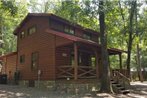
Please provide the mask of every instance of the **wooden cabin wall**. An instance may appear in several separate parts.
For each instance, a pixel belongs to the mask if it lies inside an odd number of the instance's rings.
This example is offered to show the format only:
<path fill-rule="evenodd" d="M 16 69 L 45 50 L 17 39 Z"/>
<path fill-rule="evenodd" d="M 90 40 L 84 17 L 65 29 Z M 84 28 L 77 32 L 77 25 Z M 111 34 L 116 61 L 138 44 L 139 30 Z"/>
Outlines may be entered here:
<path fill-rule="evenodd" d="M 61 48 L 57 48 L 56 51 L 56 66 L 65 66 L 69 65 L 70 67 L 71 63 L 71 58 L 70 53 L 71 53 L 69 48 L 67 47 L 59 47 Z"/>
<path fill-rule="evenodd" d="M 23 31 L 27 32 L 28 28 L 34 25 L 36 25 L 37 29 L 37 32 L 34 33 L 28 36 L 27 35 L 24 39 L 20 39 L 18 36 L 18 63 L 17 61 L 18 66 L 18 70 L 20 70 L 21 79 L 24 80 L 35 80 L 37 79 L 38 71 L 39 70 L 41 70 L 41 80 L 54 80 L 55 78 L 55 36 L 50 34 L 44 31 L 49 28 L 49 19 L 46 17 L 32 17 L 34 18 L 30 18 L 30 20 L 25 23 L 22 28 L 20 32 Z M 39 59 L 38 70 L 32 70 L 31 69 L 31 54 L 34 52 L 38 52 L 39 54 Z M 19 60 L 21 55 L 25 55 L 25 62 L 22 64 L 20 64 Z"/>
<path fill-rule="evenodd" d="M 16 63 L 17 55 L 15 54 L 16 55 L 7 56 L 6 59 L 6 66 L 5 64 L 6 68 L 6 73 L 9 80 L 12 80 L 14 78 L 14 74 L 16 71 Z"/>

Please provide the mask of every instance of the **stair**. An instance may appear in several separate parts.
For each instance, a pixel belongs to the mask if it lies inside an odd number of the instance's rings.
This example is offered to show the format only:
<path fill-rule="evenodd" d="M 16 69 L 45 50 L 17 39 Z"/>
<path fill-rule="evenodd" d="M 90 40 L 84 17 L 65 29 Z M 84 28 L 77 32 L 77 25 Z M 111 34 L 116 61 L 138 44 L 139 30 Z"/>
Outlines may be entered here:
<path fill-rule="evenodd" d="M 113 90 L 115 93 L 126 94 L 130 93 L 130 91 L 124 87 L 122 86 L 124 85 L 122 85 L 114 79 L 111 79 L 111 82 Z"/>

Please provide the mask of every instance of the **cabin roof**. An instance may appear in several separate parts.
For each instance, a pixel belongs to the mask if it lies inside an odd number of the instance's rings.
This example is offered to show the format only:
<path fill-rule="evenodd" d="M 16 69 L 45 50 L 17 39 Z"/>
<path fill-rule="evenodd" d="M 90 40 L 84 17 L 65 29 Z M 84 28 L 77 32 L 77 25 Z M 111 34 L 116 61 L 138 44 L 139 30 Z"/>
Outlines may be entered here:
<path fill-rule="evenodd" d="M 5 57 L 7 57 L 12 56 L 17 54 L 17 52 L 13 52 L 0 56 L 0 60 L 4 58 Z"/>
<path fill-rule="evenodd" d="M 80 42 L 88 44 L 93 45 L 100 48 L 101 46 L 101 45 L 91 40 L 84 39 L 79 37 L 74 36 L 60 32 L 52 30 L 46 30 L 46 32 L 54 35 L 59 36 L 72 41 L 76 42 Z M 127 52 L 119 49 L 114 48 L 110 48 L 108 49 L 109 55 L 114 55 L 124 53 L 122 52 L 126 53 Z"/>
<path fill-rule="evenodd" d="M 13 33 L 15 36 L 19 31 L 19 30 L 30 17 L 49 17 L 56 20 L 64 23 L 74 27 L 80 29 L 84 31 L 89 32 L 93 34 L 99 35 L 99 32 L 95 31 L 91 29 L 86 28 L 80 25 L 69 21 L 54 14 L 50 13 L 28 13 L 26 17 L 24 19 L 16 28 Z"/>
<path fill-rule="evenodd" d="M 108 49 L 109 55 L 114 55 L 123 53 L 127 53 L 127 51 L 122 50 L 114 48 L 110 48 Z"/>

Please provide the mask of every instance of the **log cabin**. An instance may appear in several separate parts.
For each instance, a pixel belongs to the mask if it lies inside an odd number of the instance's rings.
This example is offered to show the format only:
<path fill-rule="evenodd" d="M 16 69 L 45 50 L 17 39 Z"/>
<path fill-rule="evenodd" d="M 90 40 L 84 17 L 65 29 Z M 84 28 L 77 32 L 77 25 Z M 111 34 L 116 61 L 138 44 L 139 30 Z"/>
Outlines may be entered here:
<path fill-rule="evenodd" d="M 53 14 L 41 13 L 29 13 L 25 18 L 14 31 L 14 35 L 17 36 L 17 51 L 15 54 L 15 60 L 16 64 L 9 64 L 16 67 L 12 70 L 19 71 L 20 73 L 20 77 L 19 84 L 23 85 L 34 86 L 38 86 L 39 84 L 48 87 L 46 86 L 51 87 L 48 85 L 55 85 L 58 81 L 62 84 L 67 82 L 70 81 L 70 83 L 88 83 L 88 81 L 92 82 L 96 81 L 96 83 L 100 80 L 102 72 L 101 71 L 102 66 L 101 61 L 101 45 L 99 41 L 100 33 L 90 29 L 85 28 L 77 24 L 71 22 L 67 20 Z M 120 61 L 120 68 L 122 68 L 121 54 L 125 51 L 113 48 L 110 49 L 108 49 L 109 55 L 119 55 Z"/>

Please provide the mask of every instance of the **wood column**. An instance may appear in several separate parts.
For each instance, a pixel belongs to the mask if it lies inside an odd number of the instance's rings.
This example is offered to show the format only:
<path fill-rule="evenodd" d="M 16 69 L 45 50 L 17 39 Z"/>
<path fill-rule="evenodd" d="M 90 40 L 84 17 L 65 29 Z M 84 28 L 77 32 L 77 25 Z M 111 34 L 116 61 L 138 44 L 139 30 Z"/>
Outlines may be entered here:
<path fill-rule="evenodd" d="M 122 56 L 120 52 L 119 57 L 120 65 L 120 69 L 122 69 Z"/>
<path fill-rule="evenodd" d="M 78 78 L 78 50 L 77 43 L 74 43 L 74 79 L 77 80 Z"/>
<path fill-rule="evenodd" d="M 97 50 L 95 50 L 95 54 L 96 62 L 96 77 L 98 80 L 99 76 L 99 65 L 98 62 L 99 64 L 98 59 L 99 59 Z"/>

